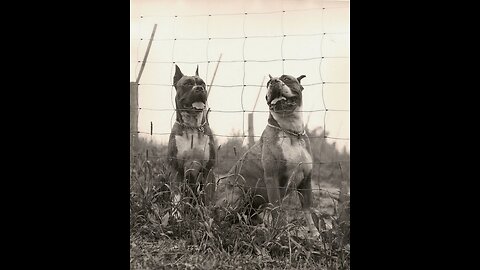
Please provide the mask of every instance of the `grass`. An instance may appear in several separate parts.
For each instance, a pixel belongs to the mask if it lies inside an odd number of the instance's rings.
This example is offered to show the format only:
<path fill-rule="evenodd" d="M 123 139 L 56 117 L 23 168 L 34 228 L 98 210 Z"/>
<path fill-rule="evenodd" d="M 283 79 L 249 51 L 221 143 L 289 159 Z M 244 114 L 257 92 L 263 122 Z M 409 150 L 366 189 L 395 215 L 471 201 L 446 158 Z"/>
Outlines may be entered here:
<path fill-rule="evenodd" d="M 303 215 L 299 211 L 299 204 L 294 192 L 286 201 L 284 210 L 288 216 L 288 224 L 279 228 L 271 227 L 267 221 L 264 225 L 252 226 L 242 213 L 245 209 L 230 210 L 230 217 L 235 217 L 237 222 L 233 223 L 228 219 L 216 221 L 213 209 L 196 200 L 195 194 L 191 188 L 184 186 L 183 192 L 184 198 L 178 207 L 172 204 L 169 191 L 169 177 L 166 171 L 164 159 L 158 158 L 147 159 L 140 155 L 131 167 L 130 216 L 130 269 L 350 269 L 350 248 L 349 233 L 350 229 L 349 212 L 349 199 L 347 195 L 341 196 L 342 204 L 338 200 L 338 196 L 325 192 L 314 193 L 314 205 L 318 228 L 322 236 L 320 241 L 308 239 L 305 234 Z M 180 222 L 171 215 L 175 211 L 180 211 L 182 218 Z M 321 188 L 332 188 L 327 185 L 322 185 Z"/>

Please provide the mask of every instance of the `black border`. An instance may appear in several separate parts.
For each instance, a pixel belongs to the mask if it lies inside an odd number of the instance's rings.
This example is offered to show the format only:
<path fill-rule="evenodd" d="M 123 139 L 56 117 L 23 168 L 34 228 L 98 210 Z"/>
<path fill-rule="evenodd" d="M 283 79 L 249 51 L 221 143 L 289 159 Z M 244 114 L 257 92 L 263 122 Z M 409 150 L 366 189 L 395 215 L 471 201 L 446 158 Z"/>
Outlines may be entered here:
<path fill-rule="evenodd" d="M 468 7 L 461 5 L 437 5 L 405 2 L 385 3 L 351 1 L 351 145 L 352 198 L 352 265 L 373 269 L 397 268 L 401 269 L 447 267 L 460 268 L 472 260 L 459 260 L 472 252 L 461 242 L 470 241 L 460 235 L 475 230 L 467 219 L 454 217 L 469 217 L 474 209 L 470 209 L 476 194 L 466 195 L 476 189 L 462 188 L 464 181 L 475 177 L 466 175 L 473 171 L 466 168 L 466 152 L 475 152 L 467 143 L 477 136 L 470 129 L 476 98 L 467 98 L 467 92 L 475 83 L 467 80 L 476 77 L 460 60 L 475 63 L 466 49 L 473 44 L 462 38 L 472 36 L 471 19 L 476 17 Z"/>
<path fill-rule="evenodd" d="M 4 204 L 8 210 L 7 234 L 12 236 L 9 252 L 20 257 L 12 262 L 17 265 L 30 264 L 50 268 L 76 268 L 129 269 L 129 180 L 129 62 L 127 56 L 129 52 L 129 18 L 130 2 L 126 1 L 85 3 L 81 2 L 43 3 L 37 4 L 25 3 L 18 12 L 10 9 L 14 15 L 11 22 L 28 21 L 15 30 L 17 35 L 8 37 L 17 53 L 6 53 L 14 58 L 4 63 L 12 63 L 13 77 L 9 76 L 8 83 L 16 97 L 6 98 L 14 125 L 8 125 L 10 140 L 4 145 L 13 145 L 13 151 L 6 156 L 13 167 L 6 166 L 13 173 L 8 183 L 15 186 L 4 188 L 11 197 Z"/>
<path fill-rule="evenodd" d="M 3 144 L 14 148 L 5 154 L 8 159 L 6 169 L 5 192 L 9 196 L 5 201 L 6 233 L 13 237 L 9 252 L 20 256 L 19 263 L 63 268 L 72 265 L 82 268 L 111 268 L 120 269 L 129 267 L 128 224 L 127 198 L 128 194 L 129 132 L 129 68 L 126 56 L 129 51 L 129 17 L 130 2 L 125 1 L 108 3 L 83 3 L 29 4 L 13 14 L 28 20 L 28 28 L 7 27 L 4 35 L 18 52 L 6 55 L 14 58 L 4 62 L 12 64 L 11 73 L 4 82 L 15 96 L 5 101 L 7 137 Z M 461 36 L 461 26 L 452 30 L 441 23 L 447 20 L 450 26 L 476 25 L 463 18 L 477 18 L 476 14 L 469 14 L 466 6 L 421 7 L 419 3 L 373 3 L 351 1 L 351 118 L 353 199 L 352 224 L 352 263 L 355 267 L 364 265 L 368 269 L 386 269 L 393 265 L 405 269 L 421 266 L 445 265 L 447 260 L 458 255 L 465 259 L 454 259 L 456 267 L 468 261 L 466 250 L 458 241 L 458 228 L 446 213 L 455 213 L 462 227 L 468 227 L 468 205 L 475 196 L 459 205 L 444 203 L 446 194 L 451 195 L 451 179 L 473 179 L 455 172 L 467 170 L 461 160 L 457 161 L 455 142 L 451 140 L 451 130 L 437 116 L 456 100 L 452 91 L 471 89 L 473 85 L 453 85 L 449 82 L 462 83 L 465 69 L 455 70 L 460 64 L 447 61 L 455 57 L 443 52 L 461 52 L 467 42 L 460 42 L 460 49 L 445 39 Z M 462 115 L 468 106 L 463 98 Z M 427 256 L 429 250 L 436 252 L 435 257 Z M 464 228 L 467 234 L 475 229 Z M 445 87 L 451 94 L 443 95 Z M 457 20 L 455 14 L 464 17 Z"/>

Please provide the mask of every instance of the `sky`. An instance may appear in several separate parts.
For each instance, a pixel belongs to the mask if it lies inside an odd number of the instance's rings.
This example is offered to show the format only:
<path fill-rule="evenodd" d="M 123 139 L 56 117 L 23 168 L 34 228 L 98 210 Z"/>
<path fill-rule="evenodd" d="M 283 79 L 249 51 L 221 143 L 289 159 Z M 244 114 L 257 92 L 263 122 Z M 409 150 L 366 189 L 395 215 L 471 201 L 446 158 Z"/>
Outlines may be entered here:
<path fill-rule="evenodd" d="M 171 128 L 175 120 L 174 101 L 175 89 L 171 86 L 175 69 L 174 61 L 185 75 L 194 75 L 198 63 L 200 76 L 210 85 L 221 53 L 221 57 L 208 100 L 210 109 L 209 122 L 219 144 L 227 140 L 221 135 L 247 134 L 247 119 L 254 107 L 254 134 L 259 137 L 267 124 L 268 110 L 265 99 L 266 92 L 265 85 L 269 74 L 275 77 L 285 74 L 296 76 L 307 75 L 302 81 L 303 86 L 304 120 L 310 129 L 318 127 L 327 129 L 329 142 L 336 142 L 337 148 L 350 150 L 350 102 L 349 65 L 350 61 L 349 34 L 349 1 L 269 0 L 245 0 L 241 1 L 197 0 L 169 1 L 131 0 L 130 45 L 130 81 L 136 81 L 154 25 L 157 27 L 145 67 L 139 82 L 139 112 L 138 127 L 140 132 L 150 132 L 150 122 L 152 122 L 154 135 L 140 134 L 159 143 L 167 142 Z"/>

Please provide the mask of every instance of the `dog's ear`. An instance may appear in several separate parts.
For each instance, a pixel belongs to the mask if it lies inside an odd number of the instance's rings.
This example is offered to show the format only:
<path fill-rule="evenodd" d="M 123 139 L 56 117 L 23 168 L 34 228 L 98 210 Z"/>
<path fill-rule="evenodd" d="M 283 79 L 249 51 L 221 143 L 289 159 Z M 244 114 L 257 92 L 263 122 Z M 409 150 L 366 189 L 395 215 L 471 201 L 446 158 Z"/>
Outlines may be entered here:
<path fill-rule="evenodd" d="M 269 74 L 268 73 L 269 77 L 269 80 L 267 81 L 266 88 L 268 89 L 272 78 L 274 78 Z"/>
<path fill-rule="evenodd" d="M 199 76 L 198 69 L 199 67 L 198 64 L 196 70 L 195 75 L 198 76 Z"/>
<path fill-rule="evenodd" d="M 176 69 L 175 74 L 173 79 L 174 87 L 180 79 L 184 76 L 180 69 L 177 65 L 175 65 Z"/>
<path fill-rule="evenodd" d="M 297 78 L 297 79 L 300 84 L 301 80 L 302 79 L 306 77 L 306 75 L 302 75 L 298 77 Z"/>
<path fill-rule="evenodd" d="M 302 75 L 298 77 L 297 78 L 297 79 L 299 83 L 302 81 L 300 80 L 306 77 L 306 75 Z M 300 84 L 300 88 L 303 92 L 304 88 L 304 87 Z"/>

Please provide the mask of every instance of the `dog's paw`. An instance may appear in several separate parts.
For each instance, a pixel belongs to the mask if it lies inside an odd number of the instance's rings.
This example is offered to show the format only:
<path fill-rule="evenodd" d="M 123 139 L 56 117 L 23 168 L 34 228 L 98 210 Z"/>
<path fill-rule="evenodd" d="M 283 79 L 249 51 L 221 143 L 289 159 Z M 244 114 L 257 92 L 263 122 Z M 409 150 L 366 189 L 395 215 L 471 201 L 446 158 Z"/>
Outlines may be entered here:
<path fill-rule="evenodd" d="M 182 216 L 180 212 L 180 211 L 177 210 L 179 209 L 174 209 L 172 212 L 172 216 L 175 220 L 179 221 L 182 220 Z"/>
<path fill-rule="evenodd" d="M 316 238 L 320 237 L 320 233 L 316 230 L 312 232 L 310 232 L 310 237 L 315 238 Z"/>
<path fill-rule="evenodd" d="M 320 238 L 321 236 L 319 232 L 315 227 L 314 229 L 310 229 L 308 233 L 308 238 L 309 238 L 313 240 L 321 239 Z"/>

